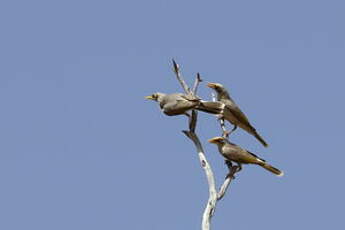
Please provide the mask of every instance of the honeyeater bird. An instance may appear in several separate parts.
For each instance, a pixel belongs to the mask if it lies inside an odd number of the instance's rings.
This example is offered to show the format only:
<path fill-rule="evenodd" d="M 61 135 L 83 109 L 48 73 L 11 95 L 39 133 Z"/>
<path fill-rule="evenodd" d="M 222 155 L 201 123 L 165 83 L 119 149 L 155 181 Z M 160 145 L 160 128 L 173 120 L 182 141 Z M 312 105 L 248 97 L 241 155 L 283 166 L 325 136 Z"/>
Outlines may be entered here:
<path fill-rule="evenodd" d="M 224 87 L 224 86 L 218 83 L 208 83 L 207 86 L 215 90 L 217 94 L 217 101 L 221 102 L 225 104 L 225 107 L 223 113 L 221 117 L 229 122 L 234 125 L 234 126 L 230 133 L 236 130 L 237 126 L 238 126 L 246 131 L 255 137 L 260 143 L 266 147 L 268 146 L 268 145 L 265 141 L 258 133 L 255 128 L 251 125 L 248 119 L 244 113 L 243 113 L 239 107 L 230 96 L 228 92 Z"/>
<path fill-rule="evenodd" d="M 254 164 L 259 165 L 269 171 L 277 175 L 278 176 L 283 176 L 284 173 L 280 170 L 272 166 L 265 161 L 254 154 L 244 149 L 243 149 L 237 145 L 232 143 L 225 138 L 221 137 L 215 137 L 208 140 L 209 143 L 216 144 L 218 147 L 218 149 L 222 156 L 228 161 L 236 162 L 241 169 L 241 164 Z"/>
<path fill-rule="evenodd" d="M 171 116 L 180 115 L 184 114 L 189 116 L 188 111 L 194 109 L 202 111 L 213 114 L 217 114 L 221 113 L 224 107 L 224 103 L 218 102 L 204 101 L 197 97 L 196 96 L 179 93 L 167 94 L 157 92 L 149 96 L 144 97 L 147 99 L 153 100 L 158 102 L 164 114 Z"/>

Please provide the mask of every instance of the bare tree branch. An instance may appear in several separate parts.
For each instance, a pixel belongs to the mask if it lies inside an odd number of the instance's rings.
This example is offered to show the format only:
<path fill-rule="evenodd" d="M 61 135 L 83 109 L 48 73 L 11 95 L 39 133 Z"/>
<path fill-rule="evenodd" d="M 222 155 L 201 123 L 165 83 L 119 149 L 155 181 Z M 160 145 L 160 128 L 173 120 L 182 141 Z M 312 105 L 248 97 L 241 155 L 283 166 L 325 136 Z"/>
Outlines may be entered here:
<path fill-rule="evenodd" d="M 232 166 L 231 162 L 226 162 L 227 166 L 228 166 L 229 172 L 225 179 L 225 180 L 219 191 L 217 195 L 217 200 L 221 200 L 224 196 L 232 180 L 235 179 L 235 176 L 234 176 L 237 171 L 239 167 L 237 166 Z"/>
<path fill-rule="evenodd" d="M 231 162 L 227 162 L 229 172 L 225 180 L 218 193 L 217 192 L 215 180 L 213 172 L 211 167 L 206 158 L 204 150 L 202 145 L 195 131 L 197 123 L 197 119 L 198 115 L 197 111 L 193 110 L 192 111 L 189 121 L 189 130 L 184 130 L 183 132 L 194 144 L 198 154 L 200 163 L 205 172 L 207 179 L 209 187 L 209 197 L 203 214 L 202 221 L 202 230 L 210 230 L 210 225 L 211 219 L 215 211 L 217 201 L 223 198 L 236 172 L 237 172 L 238 166 L 232 166 Z M 196 96 L 197 90 L 199 85 L 202 80 L 199 73 L 197 74 L 192 90 L 188 86 L 183 79 L 178 64 L 173 60 L 174 71 L 176 75 L 177 79 L 186 93 Z M 222 120 L 221 126 L 223 130 L 223 133 L 226 133 L 225 125 L 224 124 L 224 120 Z M 213 100 L 216 100 L 213 94 Z"/>
<path fill-rule="evenodd" d="M 197 95 L 197 90 L 200 83 L 201 81 L 202 83 L 202 80 L 200 74 L 201 73 L 197 73 L 197 74 L 193 87 L 192 91 L 195 96 Z"/>
<path fill-rule="evenodd" d="M 190 123 L 189 124 L 189 128 L 191 132 L 195 133 L 197 118 L 198 113 L 197 112 L 196 110 L 192 110 Z"/>
<path fill-rule="evenodd" d="M 173 65 L 173 70 L 177 78 L 177 79 L 181 85 L 184 90 L 186 94 L 190 94 L 191 92 L 190 88 L 188 86 L 185 82 L 181 74 L 179 65 L 176 63 L 174 59 L 172 59 Z"/>
<path fill-rule="evenodd" d="M 206 207 L 203 214 L 202 223 L 202 230 L 209 230 L 210 228 L 210 222 L 215 210 L 217 199 L 218 198 L 217 193 L 214 176 L 211 167 L 206 158 L 204 152 L 202 145 L 198 137 L 195 132 L 191 131 L 184 130 L 183 132 L 188 138 L 192 140 L 197 150 L 199 158 L 200 163 L 205 172 L 207 179 L 209 187 L 209 199 L 208 199 Z M 194 119 L 197 119 L 196 115 Z M 196 125 L 196 120 L 195 123 Z"/>

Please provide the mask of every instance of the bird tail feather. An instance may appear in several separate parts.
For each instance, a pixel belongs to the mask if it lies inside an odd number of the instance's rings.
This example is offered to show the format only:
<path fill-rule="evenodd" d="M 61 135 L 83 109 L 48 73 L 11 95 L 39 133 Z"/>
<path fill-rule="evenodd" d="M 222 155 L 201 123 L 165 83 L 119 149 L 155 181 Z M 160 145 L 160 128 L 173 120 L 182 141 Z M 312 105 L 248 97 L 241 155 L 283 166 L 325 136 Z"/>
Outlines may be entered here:
<path fill-rule="evenodd" d="M 214 114 L 221 114 L 224 108 L 224 104 L 220 102 L 205 101 L 201 101 L 199 105 L 195 108 L 198 110 L 209 113 Z"/>
<path fill-rule="evenodd" d="M 264 139 L 255 131 L 254 134 L 255 137 L 263 146 L 268 147 L 268 145 Z"/>
<path fill-rule="evenodd" d="M 283 176 L 284 174 L 284 172 L 280 170 L 265 162 L 260 162 L 262 163 L 258 164 L 267 170 L 273 173 L 278 176 Z"/>

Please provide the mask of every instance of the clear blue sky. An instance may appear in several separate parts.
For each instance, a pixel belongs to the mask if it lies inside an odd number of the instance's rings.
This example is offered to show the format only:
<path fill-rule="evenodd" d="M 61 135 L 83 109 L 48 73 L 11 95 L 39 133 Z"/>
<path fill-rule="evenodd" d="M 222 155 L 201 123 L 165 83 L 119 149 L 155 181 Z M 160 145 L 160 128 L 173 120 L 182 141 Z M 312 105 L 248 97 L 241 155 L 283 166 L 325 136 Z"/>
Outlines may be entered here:
<path fill-rule="evenodd" d="M 171 57 L 180 63 L 186 79 L 192 83 L 196 72 L 200 72 L 205 80 L 219 82 L 228 87 L 234 98 L 271 146 L 266 150 L 252 137 L 240 129 L 231 137 L 234 142 L 254 152 L 285 171 L 286 175 L 280 179 L 255 166 L 246 166 L 231 185 L 228 195 L 218 204 L 212 225 L 215 230 L 278 229 L 344 229 L 344 129 L 345 2 L 341 1 L 292 0 L 288 1 L 261 0 L 233 1 L 41 1 L 13 1 L 3 0 L 0 4 L 0 107 L 0 229 L 9 230 L 82 230 L 107 229 L 154 230 L 199 229 L 201 217 L 208 195 L 206 180 L 193 146 L 180 131 L 186 128 L 186 117 L 164 117 L 155 103 L 144 100 L 144 96 L 156 91 L 176 92 L 181 90 L 171 70 Z M 206 143 L 206 139 L 219 135 L 219 126 L 213 117 L 201 113 L 198 129 L 219 184 L 227 170 L 215 146 Z M 199 95 L 208 99 L 211 91 L 202 84 Z"/>

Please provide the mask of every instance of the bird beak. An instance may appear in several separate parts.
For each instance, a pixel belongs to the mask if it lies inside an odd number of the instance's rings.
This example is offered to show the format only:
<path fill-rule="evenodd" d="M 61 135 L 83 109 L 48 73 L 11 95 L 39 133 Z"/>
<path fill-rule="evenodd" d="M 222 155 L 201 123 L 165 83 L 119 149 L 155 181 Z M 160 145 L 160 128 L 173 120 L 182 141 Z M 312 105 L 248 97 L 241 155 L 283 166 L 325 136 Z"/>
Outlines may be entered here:
<path fill-rule="evenodd" d="M 145 96 L 145 99 L 150 100 L 154 100 L 154 97 L 153 99 L 152 95 L 148 96 Z"/>
<path fill-rule="evenodd" d="M 208 142 L 214 144 L 220 143 L 219 142 L 220 140 L 224 140 L 223 139 L 222 137 L 216 137 L 209 139 Z"/>
<path fill-rule="evenodd" d="M 215 144 L 215 141 L 212 139 L 214 138 L 210 139 L 209 138 L 208 142 L 214 144 Z"/>
<path fill-rule="evenodd" d="M 207 85 L 207 87 L 214 89 L 216 88 L 216 87 L 215 83 L 210 83 L 210 81 Z"/>

